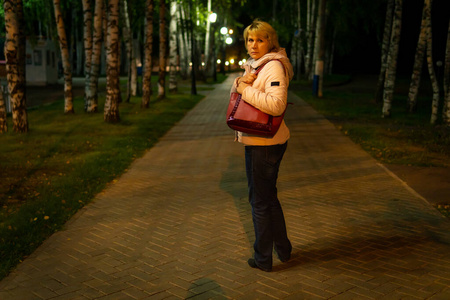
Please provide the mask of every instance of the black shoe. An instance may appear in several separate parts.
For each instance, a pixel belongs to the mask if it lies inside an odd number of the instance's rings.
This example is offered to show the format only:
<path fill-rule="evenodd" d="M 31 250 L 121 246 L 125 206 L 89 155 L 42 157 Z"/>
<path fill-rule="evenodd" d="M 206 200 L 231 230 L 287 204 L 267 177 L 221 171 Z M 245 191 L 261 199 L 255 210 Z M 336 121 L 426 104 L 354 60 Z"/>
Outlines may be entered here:
<path fill-rule="evenodd" d="M 261 267 L 257 265 L 255 260 L 254 258 L 250 258 L 249 260 L 248 258 L 248 265 L 253 268 L 257 268 L 261 270 L 266 272 L 270 272 L 272 270 L 270 269 L 266 269 Z"/>

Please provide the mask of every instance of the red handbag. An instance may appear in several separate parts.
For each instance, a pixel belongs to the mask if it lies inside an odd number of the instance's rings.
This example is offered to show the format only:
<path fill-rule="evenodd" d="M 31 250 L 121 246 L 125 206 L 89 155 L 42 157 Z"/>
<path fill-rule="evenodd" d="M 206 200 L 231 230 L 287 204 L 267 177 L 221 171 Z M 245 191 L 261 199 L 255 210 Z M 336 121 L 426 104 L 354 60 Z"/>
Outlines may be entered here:
<path fill-rule="evenodd" d="M 273 137 L 279 129 L 284 117 L 285 111 L 279 116 L 273 116 L 263 112 L 241 99 L 241 95 L 235 92 L 231 94 L 226 116 L 227 125 L 232 129 L 249 134 L 267 137 Z M 264 63 L 254 74 L 258 74 L 265 65 Z"/>

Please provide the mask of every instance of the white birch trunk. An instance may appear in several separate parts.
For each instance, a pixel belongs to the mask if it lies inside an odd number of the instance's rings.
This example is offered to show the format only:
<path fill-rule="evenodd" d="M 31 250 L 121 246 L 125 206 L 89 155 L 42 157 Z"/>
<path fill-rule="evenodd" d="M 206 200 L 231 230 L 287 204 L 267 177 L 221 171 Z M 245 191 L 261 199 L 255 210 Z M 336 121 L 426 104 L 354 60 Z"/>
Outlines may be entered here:
<path fill-rule="evenodd" d="M 446 47 L 444 74 L 444 101 L 443 118 L 445 123 L 450 126 L 450 20 L 449 23 L 447 37 L 447 42 Z"/>
<path fill-rule="evenodd" d="M 152 66 L 152 55 L 153 33 L 153 22 L 154 0 L 147 0 L 146 5 L 146 27 L 145 31 L 146 37 L 145 36 L 144 57 L 143 80 L 143 85 L 142 89 L 143 91 L 142 102 L 141 104 L 142 108 L 149 108 L 150 99 L 152 92 L 151 80 Z"/>
<path fill-rule="evenodd" d="M 92 22 L 91 1 L 89 0 L 82 0 L 83 10 L 83 16 L 84 22 L 83 26 L 84 38 L 84 44 L 85 62 L 84 66 L 85 86 L 84 102 L 85 104 L 85 112 L 87 109 L 87 96 L 90 85 L 91 68 L 92 52 Z"/>
<path fill-rule="evenodd" d="M 173 0 L 170 3 L 170 14 L 169 37 L 169 78 L 169 92 L 176 92 L 177 90 L 177 31 L 177 22 L 176 18 L 177 12 L 177 1 Z"/>
<path fill-rule="evenodd" d="M 427 59 L 428 71 L 430 76 L 430 80 L 432 84 L 433 95 L 432 100 L 432 109 L 430 121 L 431 124 L 435 124 L 438 118 L 439 98 L 440 94 L 439 87 L 434 68 L 433 60 L 432 45 L 432 29 L 431 14 L 432 0 L 426 0 L 426 2 L 429 2 L 429 9 L 427 9 L 427 17 L 426 15 L 427 23 L 426 25 L 427 29 L 426 40 L 427 48 Z"/>
<path fill-rule="evenodd" d="M 62 13 L 61 14 L 60 0 L 53 0 L 54 5 L 55 17 L 56 21 L 60 47 L 62 59 L 62 63 L 64 72 L 64 88 L 65 104 L 64 113 L 74 113 L 73 102 L 72 77 L 72 73 L 68 47 L 67 40 Z"/>
<path fill-rule="evenodd" d="M 9 0 L 5 0 L 3 4 L 4 9 L 6 33 L 5 45 L 4 49 L 6 60 L 6 68 L 9 94 L 10 94 L 11 107 L 13 124 L 13 131 L 22 133 L 28 132 L 28 125 L 25 96 L 23 84 L 20 78 L 21 69 L 20 68 L 19 30 L 18 18 L 16 11 L 15 1 Z"/>
<path fill-rule="evenodd" d="M 86 88 L 85 92 L 86 102 L 85 108 L 86 112 L 93 113 L 98 112 L 98 83 L 100 68 L 102 51 L 103 35 L 102 23 L 103 17 L 103 0 L 95 0 L 94 20 L 93 31 L 93 42 L 92 51 L 90 59 L 90 63 L 89 84 Z"/>
<path fill-rule="evenodd" d="M 395 6 L 393 23 L 391 36 L 390 47 L 387 59 L 387 64 L 386 77 L 385 81 L 382 114 L 383 118 L 391 116 L 391 111 L 393 95 L 395 83 L 397 63 L 398 53 L 400 38 L 401 29 L 402 13 L 402 0 L 395 0 Z"/>
<path fill-rule="evenodd" d="M 128 9 L 128 5 L 126 0 L 120 0 L 121 11 L 123 18 L 124 27 L 122 28 L 123 36 L 124 43 L 126 47 L 128 63 L 128 69 L 127 98 L 126 102 L 129 102 L 131 96 L 136 96 L 137 88 L 137 71 L 135 55 L 133 50 L 132 35 L 129 16 Z"/>
<path fill-rule="evenodd" d="M 165 98 L 165 85 L 166 63 L 166 24 L 165 15 L 166 5 L 165 0 L 160 0 L 159 28 L 160 43 L 159 44 L 159 67 L 158 90 L 158 99 L 162 99 Z"/>
<path fill-rule="evenodd" d="M 3 86 L 0 86 L 0 133 L 4 133 L 7 132 L 7 116 L 6 107 L 3 95 Z"/>
<path fill-rule="evenodd" d="M 106 95 L 104 111 L 104 119 L 106 122 L 113 123 L 120 121 L 119 110 L 119 101 L 120 97 L 119 82 L 119 48 L 120 44 L 119 33 L 119 0 L 108 0 L 107 27 L 106 50 L 107 54 Z"/>
<path fill-rule="evenodd" d="M 408 96 L 408 102 L 409 112 L 414 112 L 416 108 L 417 99 L 420 83 L 423 63 L 424 61 L 424 57 L 427 47 L 427 42 L 429 15 L 431 8 L 431 0 L 425 0 L 424 3 L 422 17 L 421 28 L 419 36 L 418 43 L 416 49 L 415 58 L 412 75 Z"/>
<path fill-rule="evenodd" d="M 375 97 L 375 102 L 378 103 L 382 102 L 383 96 L 384 86 L 386 74 L 387 64 L 387 57 L 389 49 L 389 45 L 391 37 L 392 29 L 392 23 L 394 8 L 394 0 L 388 0 L 385 20 L 383 38 L 382 42 L 381 55 L 381 63 L 380 70 Z"/>

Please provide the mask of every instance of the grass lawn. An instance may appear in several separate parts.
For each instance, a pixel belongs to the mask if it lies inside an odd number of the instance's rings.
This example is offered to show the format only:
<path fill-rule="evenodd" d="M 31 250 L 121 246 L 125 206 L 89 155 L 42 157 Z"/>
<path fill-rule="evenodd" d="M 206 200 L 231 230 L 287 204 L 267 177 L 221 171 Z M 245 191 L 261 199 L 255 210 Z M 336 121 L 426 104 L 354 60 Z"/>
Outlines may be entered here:
<path fill-rule="evenodd" d="M 91 114 L 83 113 L 84 102 L 82 98 L 75 98 L 74 103 L 75 114 L 65 115 L 63 98 L 49 105 L 28 110 L 29 133 L 19 134 L 12 132 L 11 116 L 8 124 L 9 132 L 0 135 L 0 279 L 7 275 L 10 270 L 25 257 L 30 254 L 51 234 L 61 229 L 64 225 L 76 212 L 125 171 L 132 161 L 141 156 L 150 148 L 204 96 L 200 95 L 190 96 L 190 83 L 181 84 L 177 94 L 166 94 L 168 99 L 158 100 L 153 96 L 149 109 L 140 109 L 141 97 L 132 97 L 130 103 L 120 103 L 120 122 L 116 124 L 108 124 L 103 121 L 104 94 L 99 97 L 99 113 Z M 208 85 L 203 85 L 196 90 L 209 89 Z M 218 80 L 224 80 L 223 75 Z M 151 82 L 157 82 L 155 77 Z M 156 85 L 152 91 L 157 91 Z"/>

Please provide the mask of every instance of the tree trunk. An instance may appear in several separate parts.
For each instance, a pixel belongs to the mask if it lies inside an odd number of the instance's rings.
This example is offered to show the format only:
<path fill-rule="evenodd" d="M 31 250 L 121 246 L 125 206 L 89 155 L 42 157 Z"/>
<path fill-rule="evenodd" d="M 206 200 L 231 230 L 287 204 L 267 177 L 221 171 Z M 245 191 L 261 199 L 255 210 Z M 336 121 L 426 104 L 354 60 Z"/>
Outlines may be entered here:
<path fill-rule="evenodd" d="M 58 34 L 62 60 L 62 62 L 64 73 L 64 86 L 65 106 L 64 113 L 74 113 L 73 102 L 72 77 L 71 63 L 70 61 L 69 52 L 66 35 L 63 16 L 61 12 L 60 4 L 60 0 L 53 0 L 57 27 Z"/>
<path fill-rule="evenodd" d="M 158 99 L 162 99 L 165 98 L 165 85 L 166 63 L 166 42 L 167 44 L 166 35 L 166 22 L 165 18 L 166 12 L 166 5 L 165 0 L 160 0 L 159 28 L 160 41 L 159 46 L 159 68 L 158 91 Z"/>
<path fill-rule="evenodd" d="M 408 104 L 409 112 L 414 112 L 416 109 L 417 98 L 420 84 L 421 76 L 422 69 L 424 61 L 424 57 L 426 50 L 427 44 L 428 24 L 429 20 L 429 16 L 431 9 L 431 0 L 425 0 L 424 3 L 422 17 L 421 28 L 417 45 L 413 70 L 409 91 L 408 98 Z"/>
<path fill-rule="evenodd" d="M 381 64 L 379 76 L 377 86 L 375 97 L 375 102 L 380 103 L 383 98 L 384 84 L 386 75 L 387 63 L 387 58 L 388 54 L 392 28 L 392 23 L 394 8 L 394 0 L 388 0 L 386 14 L 382 44 L 381 51 Z"/>
<path fill-rule="evenodd" d="M 177 45 L 177 24 L 176 20 L 177 10 L 177 2 L 173 0 L 170 3 L 170 9 L 169 42 L 169 82 L 169 92 L 173 93 L 177 91 Z"/>
<path fill-rule="evenodd" d="M 312 67 L 314 59 L 314 44 L 315 40 L 314 38 L 314 34 L 316 30 L 317 19 L 316 14 L 316 0 L 308 0 L 309 4 L 308 5 L 308 9 L 307 16 L 308 14 L 307 37 L 307 53 L 305 59 L 305 74 L 306 78 L 311 78 L 312 72 Z"/>
<path fill-rule="evenodd" d="M 179 30 L 179 34 L 180 56 L 180 74 L 183 79 L 187 79 L 189 74 L 189 62 L 191 58 L 191 48 L 187 46 L 189 45 L 188 27 L 184 9 L 179 3 L 178 5 L 178 27 L 182 30 Z"/>
<path fill-rule="evenodd" d="M 154 4 L 154 0 L 147 0 L 146 5 L 147 6 L 146 13 L 146 27 L 145 32 L 146 34 L 144 50 L 144 58 L 143 81 L 143 93 L 141 106 L 144 108 L 148 108 L 149 106 L 150 98 L 152 94 L 151 80 L 152 66 L 152 55 L 153 33 L 153 18 Z"/>
<path fill-rule="evenodd" d="M 108 3 L 107 21 L 108 19 L 107 28 L 106 46 L 107 60 L 106 89 L 106 95 L 104 111 L 104 121 L 111 123 L 115 123 L 120 121 L 119 110 L 119 101 L 120 97 L 119 82 L 119 70 L 118 66 L 119 62 L 119 48 L 120 44 L 119 33 L 119 0 L 109 0 Z"/>
<path fill-rule="evenodd" d="M 7 131 L 7 116 L 6 107 L 3 95 L 3 88 L 4 87 L 0 86 L 0 133 L 8 132 Z"/>
<path fill-rule="evenodd" d="M 12 112 L 13 128 L 14 131 L 23 133 L 28 131 L 28 124 L 26 106 L 25 96 L 23 83 L 20 78 L 21 74 L 21 65 L 19 51 L 20 53 L 19 29 L 18 18 L 16 10 L 17 8 L 15 1 L 9 0 L 5 0 L 3 4 L 4 8 L 6 35 L 4 51 L 6 59 L 6 67 L 8 86 L 10 96 Z"/>
<path fill-rule="evenodd" d="M 447 36 L 447 41 L 446 48 L 444 74 L 444 90 L 445 100 L 444 105 L 443 116 L 444 122 L 448 125 L 450 125 L 450 22 L 449 20 L 449 24 Z"/>
<path fill-rule="evenodd" d="M 204 69 L 204 73 L 205 80 L 209 75 L 209 71 L 211 67 L 210 59 L 211 55 L 211 29 L 210 14 L 212 13 L 211 8 L 211 0 L 207 0 L 207 18 L 206 23 L 207 21 L 206 28 L 205 43 L 204 58 L 205 64 Z"/>
<path fill-rule="evenodd" d="M 194 56 L 195 52 L 195 46 L 194 29 L 194 25 L 192 13 L 192 2 L 189 2 L 189 24 L 190 34 L 191 48 L 190 46 L 191 52 L 191 60 L 192 64 L 191 75 L 191 95 L 195 95 L 197 94 L 196 85 L 196 60 Z"/>
<path fill-rule="evenodd" d="M 316 39 L 317 39 L 316 45 L 317 51 L 317 60 L 315 66 L 315 75 L 317 75 L 319 79 L 318 90 L 317 97 L 323 97 L 323 81 L 324 69 L 325 47 L 325 35 L 326 29 L 325 31 L 326 23 L 326 0 L 320 0 L 319 6 L 318 27 Z"/>
<path fill-rule="evenodd" d="M 91 66 L 93 41 L 92 36 L 92 23 L 91 0 L 82 0 L 84 24 L 83 23 L 84 39 L 85 65 L 84 64 L 85 87 L 84 101 L 85 105 L 85 112 L 88 106 L 88 101 L 87 97 L 88 93 L 88 90 L 90 86 Z"/>
<path fill-rule="evenodd" d="M 126 47 L 128 63 L 128 71 L 127 96 L 126 102 L 129 102 L 131 96 L 135 96 L 137 88 L 136 85 L 136 61 L 132 45 L 132 37 L 127 1 L 125 0 L 120 0 L 121 8 L 123 18 L 124 27 L 122 28 L 124 43 Z"/>
<path fill-rule="evenodd" d="M 426 15 L 427 23 L 426 25 L 427 29 L 426 40 L 427 48 L 427 59 L 428 71 L 430 76 L 430 80 L 432 84 L 433 93 L 432 102 L 432 110 L 430 122 L 431 124 L 435 124 L 437 120 L 438 116 L 439 100 L 440 95 L 439 86 L 436 76 L 434 68 L 433 60 L 432 47 L 432 31 L 431 14 L 432 0 L 426 0 L 426 2 L 429 2 L 429 9 L 427 9 L 427 17 Z"/>
<path fill-rule="evenodd" d="M 20 84 L 19 85 L 22 89 L 24 103 L 26 103 L 27 96 L 26 91 L 26 42 L 25 23 L 23 7 L 23 0 L 17 0 L 16 5 L 16 12 L 17 20 L 19 28 L 19 43 L 18 47 L 19 49 L 18 56 L 19 80 Z"/>
<path fill-rule="evenodd" d="M 387 59 L 387 66 L 385 83 L 384 90 L 384 97 L 382 112 L 382 116 L 383 118 L 391 116 L 391 109 L 395 82 L 397 63 L 398 52 L 400 39 L 402 16 L 402 0 L 395 0 L 395 7 L 392 30 L 389 51 Z"/>
<path fill-rule="evenodd" d="M 86 59 L 91 59 L 90 73 L 89 86 L 86 87 L 86 103 L 85 108 L 86 112 L 93 113 L 98 112 L 98 82 L 100 70 L 102 48 L 103 38 L 103 30 L 102 26 L 103 20 L 103 0 L 95 0 L 94 22 L 93 31 L 93 45 L 91 57 Z"/>

